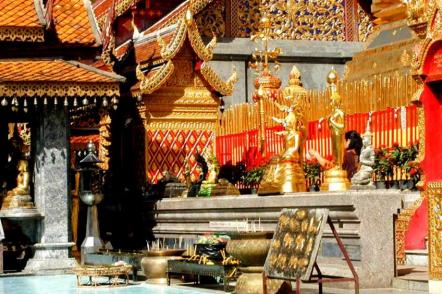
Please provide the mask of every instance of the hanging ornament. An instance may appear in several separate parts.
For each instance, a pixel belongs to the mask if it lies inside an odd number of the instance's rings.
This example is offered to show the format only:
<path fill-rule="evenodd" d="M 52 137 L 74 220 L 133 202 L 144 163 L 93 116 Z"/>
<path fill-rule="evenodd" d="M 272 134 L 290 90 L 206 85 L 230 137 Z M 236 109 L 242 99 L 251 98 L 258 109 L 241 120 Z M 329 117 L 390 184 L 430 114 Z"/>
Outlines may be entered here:
<path fill-rule="evenodd" d="M 23 108 L 24 106 L 23 110 L 26 114 L 28 111 L 28 105 L 26 97 L 25 99 L 24 97 Z"/>
<path fill-rule="evenodd" d="M 78 102 L 76 96 L 74 99 L 73 106 L 76 107 L 78 106 Z"/>
<path fill-rule="evenodd" d="M 82 100 L 82 104 L 85 106 L 89 104 L 89 102 L 87 98 L 85 98 Z"/>
<path fill-rule="evenodd" d="M 34 106 L 37 107 L 38 103 L 38 101 L 36 97 L 34 99 Z"/>
<path fill-rule="evenodd" d="M 48 102 L 47 97 L 45 97 L 43 102 L 44 106 L 47 106 Z"/>
<path fill-rule="evenodd" d="M 8 105 L 8 102 L 6 98 L 3 98 L 1 102 L 1 105 L 5 107 Z"/>
<path fill-rule="evenodd" d="M 102 105 L 103 107 L 107 107 L 108 106 L 108 102 L 106 97 L 104 97 L 102 101 Z"/>
<path fill-rule="evenodd" d="M 54 106 L 57 106 L 58 104 L 58 100 L 56 96 L 54 99 Z"/>
<path fill-rule="evenodd" d="M 137 100 L 138 102 L 142 102 L 143 97 L 141 96 L 143 95 L 139 94 L 137 96 Z"/>
<path fill-rule="evenodd" d="M 115 111 L 118 109 L 118 105 L 117 104 L 113 104 L 113 106 L 112 106 Z"/>
<path fill-rule="evenodd" d="M 64 100 L 64 106 L 67 107 L 69 106 L 67 97 L 65 97 Z"/>
<path fill-rule="evenodd" d="M 97 105 L 97 98 L 95 96 L 93 101 L 94 105 Z"/>

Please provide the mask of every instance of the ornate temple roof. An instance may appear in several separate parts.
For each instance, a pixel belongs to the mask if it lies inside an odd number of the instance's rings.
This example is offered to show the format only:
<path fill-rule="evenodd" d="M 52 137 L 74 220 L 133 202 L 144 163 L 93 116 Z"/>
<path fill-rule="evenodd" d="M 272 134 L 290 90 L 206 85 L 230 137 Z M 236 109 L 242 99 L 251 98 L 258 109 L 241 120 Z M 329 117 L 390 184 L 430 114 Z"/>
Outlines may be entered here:
<path fill-rule="evenodd" d="M 96 44 L 96 45 L 100 44 L 100 37 L 98 27 L 89 1 L 77 0 L 59 0 L 54 3 L 53 10 L 53 20 L 57 36 L 62 43 L 92 45 Z"/>
<path fill-rule="evenodd" d="M 0 3 L 0 41 L 12 41 L 41 42 L 45 41 L 45 30 L 49 30 L 53 26 L 56 37 L 61 43 L 66 44 L 88 45 L 89 46 L 101 44 L 99 31 L 91 5 L 89 0 L 48 0 L 45 7 L 41 0 L 2 0 Z"/>
<path fill-rule="evenodd" d="M 44 41 L 44 28 L 45 22 L 43 17 L 39 16 L 34 1 L 30 0 L 19 0 L 15 1 L 9 0 L 2 0 L 0 3 L 0 41 Z"/>
<path fill-rule="evenodd" d="M 186 1 L 162 19 L 145 31 L 140 34 L 135 42 L 135 57 L 138 64 L 136 73 L 140 82 L 135 85 L 132 89 L 135 93 L 140 92 L 145 94 L 149 94 L 160 88 L 172 75 L 175 69 L 173 63 L 173 59 L 183 47 L 186 40 L 189 42 L 190 46 L 200 61 L 197 65 L 196 70 L 200 72 L 203 77 L 214 90 L 224 96 L 228 96 L 232 94 L 237 77 L 235 71 L 232 75 L 226 82 L 222 80 L 207 62 L 211 60 L 213 56 L 213 51 L 216 44 L 216 36 L 207 44 L 204 43 L 199 32 L 193 17 L 204 9 L 212 0 L 196 0 L 194 1 Z M 143 72 L 141 64 L 147 64 L 147 71 Z"/>
<path fill-rule="evenodd" d="M 5 61 L 0 61 L 0 96 L 5 97 L 16 97 L 55 96 L 59 97 L 74 96 L 119 96 L 119 82 L 125 81 L 124 77 L 104 71 L 95 68 L 75 61 L 51 60 L 34 60 L 30 61 L 16 60 L 7 60 Z"/>

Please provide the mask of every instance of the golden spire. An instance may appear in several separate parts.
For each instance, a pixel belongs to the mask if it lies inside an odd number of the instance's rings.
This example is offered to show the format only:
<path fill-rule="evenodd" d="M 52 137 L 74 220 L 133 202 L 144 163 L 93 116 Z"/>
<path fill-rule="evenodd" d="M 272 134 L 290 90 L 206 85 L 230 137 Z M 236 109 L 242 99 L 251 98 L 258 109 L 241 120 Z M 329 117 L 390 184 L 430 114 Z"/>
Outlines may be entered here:
<path fill-rule="evenodd" d="M 269 62 L 274 62 L 275 65 L 272 72 L 277 72 L 279 69 L 279 64 L 277 61 L 277 57 L 282 53 L 280 48 L 269 49 L 269 40 L 275 39 L 279 35 L 271 30 L 272 24 L 270 20 L 265 13 L 261 18 L 259 24 L 259 32 L 251 36 L 251 40 L 256 42 L 261 39 L 262 43 L 262 49 L 260 50 L 256 48 L 253 54 L 252 53 L 253 62 L 249 62 L 249 67 L 253 69 L 259 76 L 262 72 L 266 73 L 270 72 L 269 66 Z"/>

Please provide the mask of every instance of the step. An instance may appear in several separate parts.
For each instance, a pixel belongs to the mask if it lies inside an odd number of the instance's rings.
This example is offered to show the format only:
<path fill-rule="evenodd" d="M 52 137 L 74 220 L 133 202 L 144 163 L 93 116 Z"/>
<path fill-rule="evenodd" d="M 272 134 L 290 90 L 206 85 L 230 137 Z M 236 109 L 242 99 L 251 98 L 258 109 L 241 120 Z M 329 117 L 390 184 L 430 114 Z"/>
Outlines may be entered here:
<path fill-rule="evenodd" d="M 428 267 L 428 250 L 426 249 L 417 249 L 413 250 L 407 250 L 405 251 L 406 257 L 406 265 L 411 266 L 417 266 Z"/>
<path fill-rule="evenodd" d="M 394 289 L 398 289 L 412 291 L 420 291 L 427 292 L 429 291 L 428 280 L 410 280 L 404 279 L 400 277 L 395 277 L 392 282 L 392 286 Z"/>
<path fill-rule="evenodd" d="M 415 266 L 411 267 L 406 265 L 404 266 L 398 266 L 398 272 L 399 276 L 394 278 L 393 277 L 392 286 L 393 288 L 398 289 L 412 291 L 424 291 L 428 292 L 429 289 L 428 284 L 428 267 Z"/>

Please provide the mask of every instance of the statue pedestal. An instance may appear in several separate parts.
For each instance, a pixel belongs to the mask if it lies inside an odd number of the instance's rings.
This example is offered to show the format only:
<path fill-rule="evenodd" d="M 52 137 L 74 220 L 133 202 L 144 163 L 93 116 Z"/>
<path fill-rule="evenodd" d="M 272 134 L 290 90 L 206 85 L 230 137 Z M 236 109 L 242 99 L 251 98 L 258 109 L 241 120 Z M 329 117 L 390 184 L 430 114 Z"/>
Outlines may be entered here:
<path fill-rule="evenodd" d="M 283 160 L 277 159 L 271 161 L 269 166 L 266 170 L 257 195 L 270 195 L 301 192 L 306 192 L 306 185 L 304 173 L 302 168 L 299 162 L 294 160 Z"/>
<path fill-rule="evenodd" d="M 350 188 L 351 184 L 347 177 L 347 172 L 344 170 L 336 167 L 326 171 L 324 174 L 324 181 L 321 185 L 320 190 L 323 191 L 339 192 L 346 191 Z"/>
<path fill-rule="evenodd" d="M 218 183 L 207 183 L 203 181 L 198 196 L 203 197 L 219 196 L 223 196 L 227 195 L 234 196 L 240 195 L 239 191 L 236 187 L 226 180 L 221 179 Z"/>
<path fill-rule="evenodd" d="M 2 204 L 1 210 L 18 209 L 16 208 L 23 209 L 30 209 L 34 208 L 34 203 L 33 205 L 32 199 L 30 195 L 11 195 L 6 197 L 5 197 Z"/>

